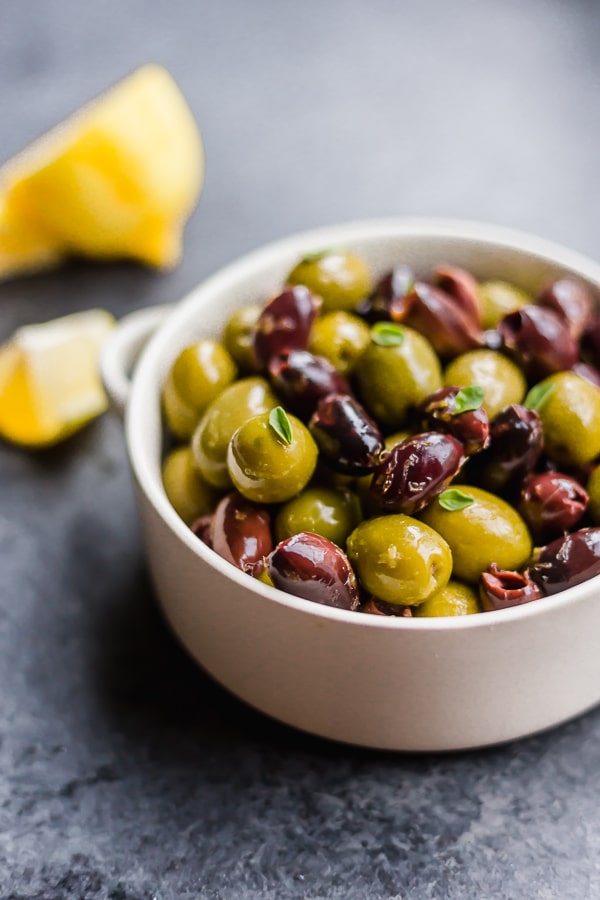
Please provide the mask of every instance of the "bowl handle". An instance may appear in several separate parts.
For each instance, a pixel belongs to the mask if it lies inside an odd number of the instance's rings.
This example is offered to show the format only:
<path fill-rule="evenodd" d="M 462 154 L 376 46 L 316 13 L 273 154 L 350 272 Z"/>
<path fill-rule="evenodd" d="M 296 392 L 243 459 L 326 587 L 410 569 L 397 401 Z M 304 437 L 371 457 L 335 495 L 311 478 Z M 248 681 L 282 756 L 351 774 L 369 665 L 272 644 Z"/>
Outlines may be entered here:
<path fill-rule="evenodd" d="M 159 305 L 140 309 L 128 314 L 121 319 L 103 346 L 100 362 L 100 374 L 112 408 L 123 419 L 129 395 L 132 375 L 137 360 L 150 337 L 172 309 L 171 305 Z"/>

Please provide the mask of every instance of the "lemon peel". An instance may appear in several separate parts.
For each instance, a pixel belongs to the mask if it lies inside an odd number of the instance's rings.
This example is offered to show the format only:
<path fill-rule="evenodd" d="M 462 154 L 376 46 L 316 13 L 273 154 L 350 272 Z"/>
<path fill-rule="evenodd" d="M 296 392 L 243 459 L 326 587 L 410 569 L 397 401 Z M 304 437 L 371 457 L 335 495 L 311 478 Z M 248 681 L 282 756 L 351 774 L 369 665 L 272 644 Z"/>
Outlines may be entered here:
<path fill-rule="evenodd" d="M 103 343 L 115 324 L 114 318 L 108 311 L 93 309 L 75 313 L 40 324 L 23 326 L 16 331 L 11 339 L 0 348 L 0 436 L 9 441 L 30 448 L 46 447 L 65 439 L 104 411 L 109 403 L 99 377 L 99 357 Z"/>
<path fill-rule="evenodd" d="M 204 157 L 202 139 L 194 117 L 172 76 L 160 65 L 148 64 L 137 70 L 85 106 L 0 167 L 0 279 L 54 267 L 70 255 L 104 259 L 130 258 L 157 268 L 172 268 L 181 258 L 184 226 L 199 199 L 204 179 Z"/>

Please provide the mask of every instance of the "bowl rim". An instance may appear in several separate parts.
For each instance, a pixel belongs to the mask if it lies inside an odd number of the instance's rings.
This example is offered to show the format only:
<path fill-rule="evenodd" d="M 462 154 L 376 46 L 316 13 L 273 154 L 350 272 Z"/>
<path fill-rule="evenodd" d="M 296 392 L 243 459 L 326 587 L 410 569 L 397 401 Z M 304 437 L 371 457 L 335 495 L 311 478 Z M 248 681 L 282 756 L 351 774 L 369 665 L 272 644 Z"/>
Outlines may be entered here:
<path fill-rule="evenodd" d="M 356 240 L 383 238 L 450 238 L 518 252 L 562 268 L 575 270 L 578 275 L 594 284 L 600 293 L 600 264 L 575 250 L 528 232 L 501 225 L 454 218 L 391 217 L 359 220 L 302 230 L 262 245 L 225 264 L 198 284 L 176 303 L 143 348 L 132 376 L 130 393 L 125 414 L 125 431 L 130 463 L 138 485 L 160 519 L 189 551 L 225 578 L 269 602 L 327 621 L 359 627 L 424 631 L 428 632 L 507 627 L 521 620 L 544 615 L 593 597 L 595 584 L 600 586 L 600 575 L 551 596 L 519 606 L 467 616 L 430 618 L 368 615 L 327 606 L 286 593 L 249 576 L 226 561 L 197 538 L 175 511 L 168 499 L 142 436 L 143 411 L 157 399 L 146 390 L 146 383 L 159 367 L 170 338 L 197 306 L 275 263 L 282 256 L 300 255 L 312 246 L 333 246 Z"/>

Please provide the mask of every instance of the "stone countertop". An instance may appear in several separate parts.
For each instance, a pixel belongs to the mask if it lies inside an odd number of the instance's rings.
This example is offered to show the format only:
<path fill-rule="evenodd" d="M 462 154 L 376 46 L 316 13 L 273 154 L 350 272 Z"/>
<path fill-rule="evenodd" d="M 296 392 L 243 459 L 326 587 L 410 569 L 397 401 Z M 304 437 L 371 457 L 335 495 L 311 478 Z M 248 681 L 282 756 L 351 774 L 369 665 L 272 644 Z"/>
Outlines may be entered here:
<path fill-rule="evenodd" d="M 175 643 L 157 611 L 144 562 L 120 423 L 106 416 L 59 448 L 37 455 L 0 447 L 0 896 L 4 900 L 199 898 L 222 900 L 309 898 L 428 900 L 600 897 L 600 713 L 596 711 L 545 734 L 498 748 L 448 755 L 399 755 L 342 747 L 297 733 L 246 708 L 201 673 Z M 201 126 L 208 156 L 205 192 L 187 230 L 184 262 L 175 272 L 161 276 L 130 265 L 79 265 L 0 286 L 0 340 L 24 324 L 99 305 L 119 315 L 146 305 L 175 301 L 220 265 L 272 238 L 307 227 L 360 218 L 399 215 L 437 215 L 492 221 L 535 232 L 600 258 L 600 183 L 597 166 L 600 137 L 600 7 L 589 0 L 559 0 L 398 3 L 390 0 L 247 4 L 240 0 L 82 4 L 73 0 L 28 4 L 5 0 L 0 15 L 0 156 L 7 157 L 91 96 L 142 62 L 156 59 L 175 74 Z"/>

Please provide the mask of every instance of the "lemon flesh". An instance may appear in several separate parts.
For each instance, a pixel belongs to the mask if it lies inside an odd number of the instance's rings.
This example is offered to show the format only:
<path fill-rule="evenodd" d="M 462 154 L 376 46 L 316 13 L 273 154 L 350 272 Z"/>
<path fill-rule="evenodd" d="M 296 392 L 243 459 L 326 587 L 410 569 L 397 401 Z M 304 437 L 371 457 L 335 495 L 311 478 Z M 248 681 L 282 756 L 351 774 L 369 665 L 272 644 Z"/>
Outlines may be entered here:
<path fill-rule="evenodd" d="M 19 445 L 35 448 L 54 444 L 75 432 L 106 409 L 107 398 L 99 377 L 99 356 L 103 343 L 116 323 L 111 314 L 103 310 L 90 310 L 72 314 L 43 324 L 26 326 L 17 330 L 10 341 L 0 347 L 0 436 Z"/>
<path fill-rule="evenodd" d="M 130 258 L 161 269 L 174 266 L 181 256 L 183 228 L 199 197 L 204 179 L 204 158 L 202 142 L 196 122 L 174 79 L 159 65 L 147 65 L 140 68 L 0 167 L 0 278 L 54 266 L 67 256 L 81 255 L 99 259 Z"/>

